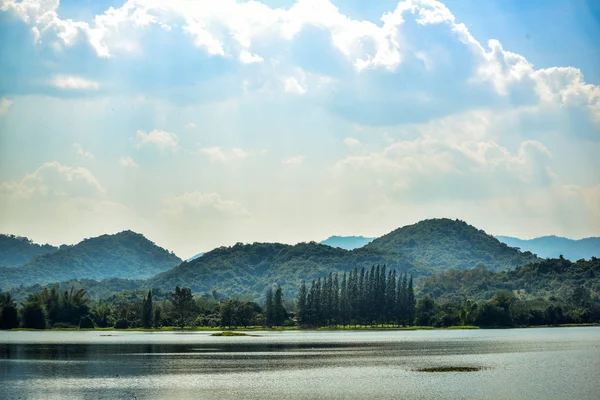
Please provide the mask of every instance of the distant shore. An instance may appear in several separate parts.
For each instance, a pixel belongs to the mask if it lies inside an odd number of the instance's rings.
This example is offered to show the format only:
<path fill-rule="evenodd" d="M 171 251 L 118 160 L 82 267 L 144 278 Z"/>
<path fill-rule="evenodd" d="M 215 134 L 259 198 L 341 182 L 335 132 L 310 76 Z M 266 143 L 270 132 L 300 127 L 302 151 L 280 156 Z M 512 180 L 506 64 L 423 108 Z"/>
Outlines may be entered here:
<path fill-rule="evenodd" d="M 233 327 L 229 328 L 221 327 L 189 327 L 181 328 L 172 326 L 146 329 L 147 328 L 137 328 L 115 329 L 114 327 L 100 328 L 91 328 L 87 329 L 75 327 L 69 328 L 63 327 L 59 328 L 39 329 L 20 328 L 12 329 L 12 331 L 114 331 L 137 332 L 209 332 L 236 331 L 271 331 L 275 332 L 280 331 L 405 331 L 428 330 L 466 330 L 489 329 L 513 329 L 536 328 L 555 328 L 578 327 L 600 327 L 600 323 L 587 323 L 585 324 L 562 324 L 554 326 L 540 325 L 525 326 L 501 327 L 457 326 L 443 327 L 421 326 L 400 327 L 372 326 L 339 326 L 312 328 L 301 328 L 296 326 L 284 327 L 271 327 L 273 328 L 255 326 L 243 327 Z"/>

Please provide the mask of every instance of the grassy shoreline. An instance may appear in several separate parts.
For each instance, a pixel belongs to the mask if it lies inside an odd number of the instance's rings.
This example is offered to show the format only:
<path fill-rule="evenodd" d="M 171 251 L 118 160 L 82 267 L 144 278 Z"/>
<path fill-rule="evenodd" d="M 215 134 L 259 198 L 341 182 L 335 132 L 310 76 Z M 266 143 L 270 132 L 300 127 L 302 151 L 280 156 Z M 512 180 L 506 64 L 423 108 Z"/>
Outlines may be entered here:
<path fill-rule="evenodd" d="M 405 331 L 428 330 L 462 330 L 485 329 L 513 329 L 536 328 L 555 328 L 578 327 L 600 327 L 599 323 L 586 323 L 584 324 L 563 324 L 556 326 L 536 326 L 494 327 L 464 326 L 439 327 L 425 326 L 412 326 L 408 327 L 386 326 L 338 326 L 311 328 L 301 328 L 296 326 L 286 327 L 275 327 L 271 328 L 259 326 L 239 327 L 234 328 L 214 327 L 187 327 L 183 329 L 172 326 L 148 329 L 140 328 L 114 329 L 114 327 L 81 329 L 77 327 L 67 328 L 63 327 L 59 328 L 38 329 L 22 328 L 11 329 L 14 331 L 100 331 L 149 332 L 213 332 L 254 331 L 356 331 Z"/>

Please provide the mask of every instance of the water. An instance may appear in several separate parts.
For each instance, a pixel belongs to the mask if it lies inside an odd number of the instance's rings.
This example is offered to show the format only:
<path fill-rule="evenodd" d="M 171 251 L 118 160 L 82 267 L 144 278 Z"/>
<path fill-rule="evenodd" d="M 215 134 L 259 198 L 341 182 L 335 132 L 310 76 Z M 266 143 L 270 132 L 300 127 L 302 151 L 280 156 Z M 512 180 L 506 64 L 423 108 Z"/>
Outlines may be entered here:
<path fill-rule="evenodd" d="M 259 337 L 211 337 L 209 332 L 187 333 L 161 333 L 88 331 L 84 332 L 0 332 L 0 399 L 202 399 L 237 398 L 252 399 L 325 398 L 498 399 L 600 399 L 600 327 L 499 330 L 457 330 L 443 331 L 251 332 Z M 476 366 L 486 368 L 476 372 L 426 373 L 417 369 L 437 366 Z"/>

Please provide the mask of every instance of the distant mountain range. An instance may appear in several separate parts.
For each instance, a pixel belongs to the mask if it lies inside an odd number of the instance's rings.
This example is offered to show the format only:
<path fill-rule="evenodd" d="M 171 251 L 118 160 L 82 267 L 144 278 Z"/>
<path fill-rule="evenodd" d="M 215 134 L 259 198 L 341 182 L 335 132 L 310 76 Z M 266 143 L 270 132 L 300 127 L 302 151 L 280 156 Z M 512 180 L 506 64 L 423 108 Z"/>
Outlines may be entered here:
<path fill-rule="evenodd" d="M 29 238 L 12 235 L 0 234 L 0 267 L 17 267 L 27 263 L 39 256 L 57 251 L 59 248 L 46 244 L 42 245 L 34 243 Z"/>
<path fill-rule="evenodd" d="M 180 264 L 182 260 L 172 253 L 159 247 L 140 234 L 130 231 L 125 231 L 112 235 L 103 235 L 95 238 L 87 239 L 73 246 L 65 246 L 53 252 L 38 256 L 23 266 L 0 269 L 0 289 L 22 285 L 41 284 L 64 281 L 72 279 L 92 279 L 99 280 L 111 278 L 146 279 Z"/>
<path fill-rule="evenodd" d="M 322 244 L 327 245 L 333 247 L 337 247 L 348 250 L 351 250 L 362 247 L 375 239 L 362 236 L 332 236 L 327 239 L 320 242 Z"/>
<path fill-rule="evenodd" d="M 397 229 L 379 238 L 333 236 L 321 244 L 313 242 L 294 245 L 275 243 L 238 244 L 230 247 L 221 247 L 206 253 L 201 253 L 184 262 L 171 252 L 164 250 L 140 234 L 129 231 L 87 239 L 74 246 L 47 247 L 34 244 L 26 238 L 4 237 L 0 243 L 10 243 L 0 247 L 0 263 L 12 268 L 0 268 L 0 290 L 18 286 L 66 282 L 62 284 L 89 288 L 94 295 L 101 296 L 117 291 L 156 288 L 171 290 L 177 285 L 191 287 L 195 293 L 216 290 L 227 296 L 245 296 L 262 297 L 266 288 L 274 284 L 281 284 L 287 297 L 293 296 L 302 278 L 309 281 L 333 272 L 343 273 L 354 268 L 367 268 L 374 264 L 385 264 L 388 268 L 410 273 L 416 278 L 429 276 L 448 270 L 468 270 L 483 265 L 490 271 L 505 271 L 541 261 L 533 252 L 545 257 L 552 254 L 532 249 L 515 242 L 507 244 L 463 221 L 447 219 L 431 219 Z M 555 255 L 578 258 L 577 254 L 562 250 Z M 14 266 L 19 260 L 27 260 L 23 266 Z M 32 289 L 20 288 L 19 293 L 26 293 Z M 514 248 L 517 243 L 522 250 Z"/>
<path fill-rule="evenodd" d="M 529 251 L 543 258 L 557 258 L 561 255 L 572 261 L 576 261 L 580 259 L 589 259 L 592 257 L 600 257 L 600 237 L 593 237 L 576 240 L 554 236 L 547 236 L 526 240 L 505 236 L 495 236 L 498 240 L 512 247 L 520 248 L 523 251 Z"/>

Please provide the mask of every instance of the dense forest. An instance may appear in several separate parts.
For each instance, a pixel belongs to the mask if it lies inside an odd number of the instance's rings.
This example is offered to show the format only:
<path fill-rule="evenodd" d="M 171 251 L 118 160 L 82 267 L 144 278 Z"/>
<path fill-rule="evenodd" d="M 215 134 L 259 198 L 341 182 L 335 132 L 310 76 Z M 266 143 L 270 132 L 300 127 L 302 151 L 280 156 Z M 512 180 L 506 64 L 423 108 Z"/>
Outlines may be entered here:
<path fill-rule="evenodd" d="M 400 254 L 374 249 L 361 248 L 351 251 L 310 242 L 293 245 L 270 243 L 238 244 L 234 246 L 217 248 L 192 261 L 184 263 L 145 282 L 148 288 L 156 287 L 166 289 L 178 286 L 188 286 L 195 292 L 205 292 L 216 289 L 228 296 L 250 296 L 263 299 L 267 288 L 274 283 L 279 283 L 289 296 L 295 296 L 302 279 L 312 280 L 325 275 L 330 271 L 341 273 L 372 264 L 386 264 L 388 268 L 405 271 L 416 276 L 428 275 L 432 272 L 427 265 L 407 258 Z"/>
<path fill-rule="evenodd" d="M 33 260 L 39 256 L 55 252 L 59 249 L 48 244 L 40 245 L 25 237 L 12 235 L 0 234 L 0 268 L 5 267 L 17 267 L 25 264 Z"/>
<path fill-rule="evenodd" d="M 252 296 L 226 296 L 215 290 L 198 294 L 188 287 L 176 287 L 174 291 L 155 289 L 145 291 L 127 290 L 93 301 L 83 288 L 62 289 L 57 286 L 44 287 L 27 295 L 19 306 L 10 293 L 0 294 L 0 325 L 3 329 L 64 327 L 99 328 L 154 328 L 164 326 L 183 327 L 270 327 L 274 326 L 321 327 L 371 327 L 426 326 L 445 327 L 467 325 L 486 327 L 501 327 L 593 323 L 600 323 L 600 309 L 599 284 L 600 260 L 594 258 L 573 263 L 563 258 L 547 260 L 521 267 L 514 271 L 493 272 L 481 267 L 468 271 L 449 271 L 421 280 L 415 289 L 412 276 L 383 265 L 373 265 L 368 269 L 356 268 L 340 273 L 333 271 L 313 279 L 309 287 L 302 279 L 295 299 L 286 298 L 281 286 L 267 286 L 263 301 L 255 301 Z"/>
<path fill-rule="evenodd" d="M 0 269 L 0 290 L 22 285 L 45 284 L 73 279 L 92 279 L 99 280 L 113 278 L 146 279 L 177 265 L 182 262 L 176 255 L 157 246 L 142 235 L 131 231 L 124 231 L 114 235 L 103 235 L 95 238 L 87 239 L 73 246 L 66 246 L 54 252 L 40 256 L 23 266 L 7 269 Z"/>
<path fill-rule="evenodd" d="M 364 248 L 398 252 L 427 264 L 434 270 L 442 270 L 457 269 L 461 270 L 473 268 L 481 264 L 492 270 L 507 270 L 540 260 L 535 255 L 529 252 L 521 252 L 502 243 L 492 236 L 460 220 L 444 219 L 425 220 L 413 225 L 402 227 L 367 244 Z"/>

